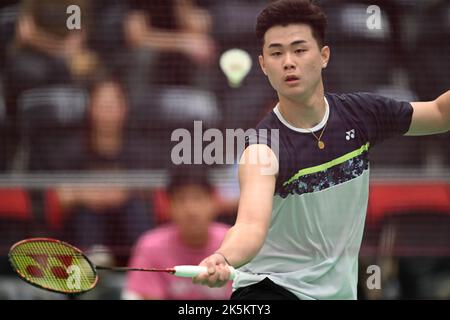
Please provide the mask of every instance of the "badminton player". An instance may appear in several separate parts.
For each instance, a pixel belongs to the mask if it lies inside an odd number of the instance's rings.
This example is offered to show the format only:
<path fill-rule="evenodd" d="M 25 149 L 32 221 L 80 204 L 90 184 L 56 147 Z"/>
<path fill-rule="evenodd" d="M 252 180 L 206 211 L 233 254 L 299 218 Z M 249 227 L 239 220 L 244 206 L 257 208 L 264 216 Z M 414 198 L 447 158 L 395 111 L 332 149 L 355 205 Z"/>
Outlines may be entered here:
<path fill-rule="evenodd" d="M 362 238 L 368 200 L 369 174 L 368 154 L 372 146 L 396 135 L 426 135 L 447 132 L 450 128 L 450 90 L 430 102 L 401 102 L 369 93 L 334 94 L 325 93 L 321 71 L 326 68 L 330 58 L 330 47 L 323 45 L 327 20 L 321 9 L 308 1 L 296 0 L 281 0 L 270 4 L 258 15 L 256 33 L 262 45 L 262 52 L 259 58 L 260 66 L 278 95 L 279 102 L 269 114 L 258 124 L 257 129 L 279 130 L 279 140 L 260 139 L 254 144 L 251 138 L 240 160 L 239 177 L 241 192 L 237 220 L 216 252 L 203 260 L 200 264 L 208 267 L 208 272 L 194 278 L 194 282 L 212 287 L 225 285 L 229 277 L 228 265 L 238 268 L 239 272 L 233 284 L 232 299 L 357 299 L 358 255 Z M 269 174 L 264 170 L 268 162 L 249 161 L 250 154 L 255 151 L 267 153 L 276 172 Z M 273 152 L 275 143 L 279 152 Z"/>

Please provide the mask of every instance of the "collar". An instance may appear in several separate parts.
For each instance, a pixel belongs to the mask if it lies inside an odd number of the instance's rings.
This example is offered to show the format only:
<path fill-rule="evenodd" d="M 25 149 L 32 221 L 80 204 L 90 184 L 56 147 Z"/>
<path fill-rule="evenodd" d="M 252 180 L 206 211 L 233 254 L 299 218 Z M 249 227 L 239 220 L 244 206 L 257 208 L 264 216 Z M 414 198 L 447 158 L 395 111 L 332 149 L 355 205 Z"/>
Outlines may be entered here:
<path fill-rule="evenodd" d="M 324 97 L 326 111 L 324 116 L 320 123 L 315 126 L 312 128 L 306 129 L 298 128 L 293 126 L 287 121 L 283 118 L 279 109 L 279 103 L 277 103 L 277 104 L 273 110 L 276 115 L 278 118 L 285 126 L 294 131 L 302 133 L 308 133 L 315 132 L 323 128 L 327 122 L 329 118 L 330 108 L 329 109 L 329 104 L 325 96 Z"/>

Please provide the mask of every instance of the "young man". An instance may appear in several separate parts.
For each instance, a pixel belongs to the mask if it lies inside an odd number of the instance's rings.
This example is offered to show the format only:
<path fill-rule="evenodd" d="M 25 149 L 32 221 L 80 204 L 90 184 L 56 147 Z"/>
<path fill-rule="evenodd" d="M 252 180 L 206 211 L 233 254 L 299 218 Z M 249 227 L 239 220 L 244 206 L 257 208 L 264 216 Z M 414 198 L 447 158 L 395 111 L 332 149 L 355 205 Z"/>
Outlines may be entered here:
<path fill-rule="evenodd" d="M 213 222 L 217 212 L 217 206 L 212 187 L 203 168 L 181 167 L 174 171 L 167 190 L 169 196 L 171 223 L 161 226 L 146 233 L 140 238 L 133 252 L 130 265 L 134 267 L 157 267 L 166 268 L 172 266 L 184 264 L 197 264 L 203 257 L 212 253 L 220 244 L 229 228 L 229 225 Z M 158 273 L 130 272 L 127 276 L 124 298 L 176 300 L 193 299 L 198 300 L 227 299 L 231 293 L 231 283 L 221 288 L 214 289 L 194 285 L 190 279 L 175 277 L 171 275 Z"/>
<path fill-rule="evenodd" d="M 322 69 L 326 68 L 330 57 L 330 48 L 324 45 L 326 18 L 321 9 L 307 1 L 281 0 L 268 5 L 258 17 L 256 32 L 263 45 L 263 50 L 259 59 L 262 70 L 278 94 L 279 104 L 258 124 L 257 129 L 279 130 L 279 141 L 262 140 L 247 147 L 241 159 L 239 176 L 241 193 L 237 220 L 216 252 L 200 263 L 208 267 L 208 272 L 194 278 L 194 282 L 214 287 L 224 285 L 229 278 L 228 264 L 239 269 L 234 285 L 233 299 L 356 299 L 358 255 L 362 238 L 368 199 L 369 175 L 368 152 L 371 146 L 395 135 L 424 135 L 445 132 L 450 129 L 450 90 L 431 102 L 398 102 L 387 98 L 366 93 L 344 94 L 340 95 L 325 93 L 322 78 Z M 274 174 L 267 174 L 267 161 L 256 163 L 250 159 L 253 152 L 269 155 L 272 167 L 278 168 Z M 276 144 L 279 150 L 275 152 L 270 149 Z"/>

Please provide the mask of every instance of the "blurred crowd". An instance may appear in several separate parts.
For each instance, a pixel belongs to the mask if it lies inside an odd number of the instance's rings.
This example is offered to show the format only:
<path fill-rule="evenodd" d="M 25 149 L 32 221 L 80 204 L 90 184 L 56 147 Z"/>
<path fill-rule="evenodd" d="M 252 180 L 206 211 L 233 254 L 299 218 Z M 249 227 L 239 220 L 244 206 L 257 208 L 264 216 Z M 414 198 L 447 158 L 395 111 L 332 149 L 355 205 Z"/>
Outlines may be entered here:
<path fill-rule="evenodd" d="M 231 129 L 252 127 L 276 104 L 276 96 L 256 63 L 260 48 L 254 36 L 254 20 L 268 0 L 1 0 L 0 5 L 0 175 L 19 173 L 30 174 L 94 172 L 127 172 L 158 169 L 171 173 L 171 132 L 178 127 L 193 130 L 193 120 L 203 120 L 203 128 Z M 349 1 L 317 0 L 327 12 L 330 26 L 327 41 L 331 48 L 331 62 L 324 75 L 326 90 L 332 92 L 369 91 L 408 101 L 433 99 L 450 87 L 450 2 L 445 0 L 353 0 Z M 144 233 L 169 221 L 173 198 L 165 188 L 131 188 L 124 186 L 80 186 L 68 184 L 51 188 L 0 188 L 0 255 L 4 257 L 12 242 L 31 236 L 56 236 L 92 252 L 100 244 L 105 252 L 111 249 L 110 264 L 127 264 L 133 246 Z M 372 153 L 373 167 L 384 169 L 410 168 L 420 170 L 430 167 L 448 171 L 450 164 L 450 135 L 395 139 L 375 148 Z M 252 56 L 253 66 L 239 88 L 230 88 L 218 62 L 222 52 L 233 48 L 243 49 Z M 233 185 L 231 192 L 217 190 L 212 193 L 218 208 L 213 220 L 232 224 L 237 205 L 238 187 Z M 367 27 L 368 5 L 379 5 L 382 15 L 380 30 Z M 75 5 L 81 9 L 80 30 L 67 28 L 67 7 Z M 9 269 L 6 258 L 0 261 L 1 273 Z M 229 169 L 235 175 L 236 167 Z"/>

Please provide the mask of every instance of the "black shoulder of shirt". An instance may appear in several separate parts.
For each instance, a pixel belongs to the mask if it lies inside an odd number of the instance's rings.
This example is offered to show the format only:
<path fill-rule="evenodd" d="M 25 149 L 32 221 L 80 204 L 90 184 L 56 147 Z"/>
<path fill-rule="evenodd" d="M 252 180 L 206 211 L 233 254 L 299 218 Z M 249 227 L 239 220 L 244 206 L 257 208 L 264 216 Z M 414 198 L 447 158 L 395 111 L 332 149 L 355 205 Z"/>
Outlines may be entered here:
<path fill-rule="evenodd" d="M 331 106 L 335 106 L 345 104 L 352 105 L 350 106 L 366 105 L 372 103 L 377 99 L 384 99 L 388 100 L 390 99 L 372 93 L 362 92 L 357 92 L 353 93 L 325 93 L 325 97 Z M 255 129 L 271 129 L 278 128 L 281 122 L 279 120 L 273 109 L 267 113 L 255 127 Z"/>
<path fill-rule="evenodd" d="M 325 96 L 331 108 L 336 108 L 347 107 L 353 109 L 353 111 L 360 113 L 375 112 L 375 111 L 382 112 L 383 110 L 382 106 L 389 106 L 401 108 L 408 107 L 408 110 L 402 110 L 407 113 L 401 116 L 411 117 L 412 113 L 412 109 L 410 102 L 398 100 L 381 95 L 368 92 L 340 93 L 330 93 L 326 92 Z M 271 110 L 266 114 L 256 126 L 255 129 L 270 129 L 279 128 L 281 123 L 273 110 Z"/>
<path fill-rule="evenodd" d="M 335 103 L 339 102 L 343 103 L 360 105 L 381 104 L 385 104 L 385 105 L 394 103 L 399 104 L 410 104 L 410 102 L 403 100 L 375 93 L 369 92 L 365 92 L 361 92 L 343 93 L 326 93 L 325 96 L 327 100 Z"/>

